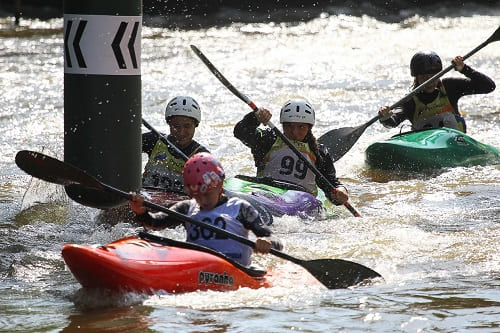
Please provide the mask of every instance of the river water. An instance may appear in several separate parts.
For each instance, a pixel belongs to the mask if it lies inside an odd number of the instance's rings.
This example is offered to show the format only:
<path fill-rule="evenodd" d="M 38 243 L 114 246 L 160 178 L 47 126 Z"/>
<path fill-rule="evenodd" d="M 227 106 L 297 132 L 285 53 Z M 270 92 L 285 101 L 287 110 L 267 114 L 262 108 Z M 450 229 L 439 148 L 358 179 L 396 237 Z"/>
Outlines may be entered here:
<path fill-rule="evenodd" d="M 329 290 L 310 282 L 284 279 L 267 289 L 226 292 L 199 292 L 181 295 L 158 294 L 153 296 L 131 294 L 121 295 L 84 291 L 66 268 L 59 252 L 65 243 L 104 243 L 135 232 L 138 227 L 121 220 L 115 224 L 103 223 L 96 209 L 81 206 L 66 198 L 60 188 L 31 178 L 14 165 L 15 152 L 25 149 L 40 151 L 63 159 L 63 53 L 62 20 L 25 20 L 16 31 L 11 25 L 12 18 L 0 18 L 0 130 L 2 135 L 0 165 L 0 332 L 267 332 L 499 332 L 500 309 L 500 170 L 499 165 L 448 169 L 429 173 L 397 174 L 376 172 L 365 167 L 363 152 L 370 143 L 397 133 L 399 129 L 387 130 L 377 123 L 369 127 L 350 152 L 336 163 L 339 176 L 349 189 L 352 203 L 364 217 L 354 218 L 341 206 L 336 219 L 304 221 L 289 217 L 276 218 L 272 228 L 285 243 L 285 252 L 304 259 L 341 258 L 361 263 L 383 274 L 385 283 L 345 290 Z M 164 103 L 177 94 L 190 94 L 200 102 L 204 118 L 195 136 L 222 160 L 228 175 L 255 173 L 249 151 L 231 135 L 234 124 L 250 109 L 221 85 L 189 49 L 190 43 L 198 46 L 239 90 L 248 95 L 257 104 L 271 109 L 277 124 L 280 106 L 291 97 L 307 97 L 316 108 L 318 120 L 314 130 L 318 136 L 331 129 L 362 124 L 374 116 L 379 106 L 392 104 L 408 93 L 411 82 L 408 66 L 412 54 L 421 49 L 434 49 L 446 63 L 455 55 L 467 53 L 489 37 L 500 24 L 500 8 L 471 7 L 467 9 L 410 16 L 395 23 L 368 16 L 326 15 L 299 24 L 245 23 L 184 31 L 144 26 L 142 34 L 143 117 L 159 130 L 167 131 L 163 118 Z M 480 141 L 499 147 L 500 91 L 461 99 L 461 107 L 468 122 L 469 135 Z M 500 43 L 490 44 L 466 62 L 500 83 Z M 254 260 L 261 265 L 293 271 L 297 268 L 273 256 L 259 256 Z M 183 240 L 182 229 L 162 233 Z"/>

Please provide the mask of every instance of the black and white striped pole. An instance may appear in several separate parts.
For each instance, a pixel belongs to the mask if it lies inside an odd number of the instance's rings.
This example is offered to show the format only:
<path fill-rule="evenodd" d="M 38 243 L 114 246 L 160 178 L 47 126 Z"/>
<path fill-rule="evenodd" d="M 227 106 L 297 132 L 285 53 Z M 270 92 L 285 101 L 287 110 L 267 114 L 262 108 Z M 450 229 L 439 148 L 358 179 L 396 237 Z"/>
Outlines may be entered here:
<path fill-rule="evenodd" d="M 141 186 L 141 52 L 142 0 L 65 0 L 63 4 L 64 10 L 64 161 L 82 169 L 91 175 L 114 186 L 127 191 L 138 190 Z M 81 186 L 66 186 L 66 192 L 72 199 L 85 205 L 101 208 L 108 208 L 122 204 L 124 199 Z"/>

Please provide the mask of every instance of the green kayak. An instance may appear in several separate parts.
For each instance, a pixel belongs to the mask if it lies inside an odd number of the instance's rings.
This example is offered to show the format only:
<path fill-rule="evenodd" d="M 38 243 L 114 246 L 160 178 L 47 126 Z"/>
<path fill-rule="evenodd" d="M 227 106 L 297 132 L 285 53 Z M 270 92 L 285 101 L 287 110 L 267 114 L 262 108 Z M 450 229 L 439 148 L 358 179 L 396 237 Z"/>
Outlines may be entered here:
<path fill-rule="evenodd" d="M 373 143 L 365 150 L 366 163 L 369 167 L 378 169 L 387 170 L 419 171 L 421 170 L 463 166 L 483 165 L 496 164 L 500 163 L 500 151 L 492 146 L 484 144 L 459 131 L 446 128 L 440 128 L 404 133 L 396 135 L 387 140 Z"/>

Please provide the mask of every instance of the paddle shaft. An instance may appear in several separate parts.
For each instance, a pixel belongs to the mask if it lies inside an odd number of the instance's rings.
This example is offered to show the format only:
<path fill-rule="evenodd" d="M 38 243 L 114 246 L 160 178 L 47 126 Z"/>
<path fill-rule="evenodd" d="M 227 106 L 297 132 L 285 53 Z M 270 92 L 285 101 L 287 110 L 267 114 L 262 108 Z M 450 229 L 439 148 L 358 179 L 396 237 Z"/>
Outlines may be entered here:
<path fill-rule="evenodd" d="M 255 249 L 256 243 L 249 239 L 235 234 L 214 226 L 192 218 L 177 212 L 169 209 L 163 206 L 145 200 L 143 205 L 154 210 L 163 212 L 167 214 L 168 216 L 186 223 L 190 223 L 211 231 L 220 235 L 223 235 L 227 237 L 251 247 Z M 293 262 L 302 266 L 305 261 L 291 256 L 273 248 L 270 248 L 270 253 L 276 256 Z M 131 199 L 131 195 L 118 189 L 114 188 L 109 189 L 114 192 L 123 196 L 126 195 L 129 200 Z"/>
<path fill-rule="evenodd" d="M 154 210 L 163 212 L 167 214 L 168 216 L 185 223 L 190 223 L 224 236 L 232 239 L 249 246 L 255 249 L 255 242 L 248 239 L 232 233 L 225 230 L 203 222 L 196 220 L 185 215 L 169 209 L 161 205 L 145 200 L 144 199 L 143 205 Z M 132 200 L 132 194 L 126 192 L 106 184 L 101 183 L 102 188 L 108 191 L 116 194 L 128 199 L 128 200 Z"/>
<path fill-rule="evenodd" d="M 236 96 L 248 105 L 254 112 L 258 112 L 258 107 L 245 95 L 243 94 L 234 87 L 218 70 L 200 50 L 195 45 L 191 45 L 192 49 L 202 61 L 219 80 L 227 88 Z M 298 150 L 293 144 L 270 120 L 267 124 L 274 132 L 278 136 L 282 139 L 297 156 L 300 160 L 304 162 L 307 166 L 315 175 L 323 180 L 330 185 L 334 192 L 335 188 L 330 182 L 310 161 L 306 159 L 304 155 L 298 151 Z M 345 201 L 344 205 L 354 216 L 359 217 L 362 215 L 349 203 Z"/>
<path fill-rule="evenodd" d="M 305 157 L 290 141 L 270 120 L 267 124 L 275 133 L 277 135 L 282 139 L 297 156 L 301 160 L 307 165 L 309 169 L 311 169 L 314 174 L 330 185 L 335 194 L 337 190 L 323 174 L 308 160 Z M 343 205 L 356 217 L 361 217 L 360 213 L 347 201 Z"/>

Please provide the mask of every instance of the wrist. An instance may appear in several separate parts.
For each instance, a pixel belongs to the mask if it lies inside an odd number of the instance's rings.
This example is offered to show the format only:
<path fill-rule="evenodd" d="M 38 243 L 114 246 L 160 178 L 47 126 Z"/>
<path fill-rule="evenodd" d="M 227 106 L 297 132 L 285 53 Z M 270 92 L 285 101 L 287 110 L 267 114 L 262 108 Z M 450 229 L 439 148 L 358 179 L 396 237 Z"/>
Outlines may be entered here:
<path fill-rule="evenodd" d="M 468 65 L 464 64 L 463 68 L 459 71 L 461 74 L 468 75 L 466 74 L 470 73 L 471 69 Z"/>

